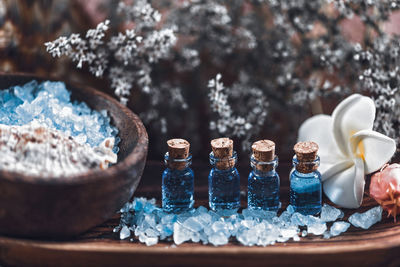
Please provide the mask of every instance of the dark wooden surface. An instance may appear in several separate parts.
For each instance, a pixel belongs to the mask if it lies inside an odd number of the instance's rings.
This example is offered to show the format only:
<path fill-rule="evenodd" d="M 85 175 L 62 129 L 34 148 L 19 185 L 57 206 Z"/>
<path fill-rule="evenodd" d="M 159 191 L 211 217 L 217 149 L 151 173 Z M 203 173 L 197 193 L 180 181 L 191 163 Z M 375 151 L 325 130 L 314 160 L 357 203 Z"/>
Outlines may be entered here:
<path fill-rule="evenodd" d="M 180 266 L 195 265 L 227 265 L 231 266 L 262 265 L 300 265 L 315 266 L 319 264 L 325 266 L 400 266 L 400 230 L 399 223 L 394 223 L 392 219 L 386 218 L 368 230 L 362 230 L 352 227 L 345 234 L 328 240 L 321 237 L 309 236 L 298 242 L 279 243 L 273 246 L 263 247 L 245 247 L 233 240 L 230 244 L 220 247 L 190 243 L 174 246 L 172 242 L 162 242 L 155 246 L 148 247 L 136 241 L 132 242 L 119 240 L 119 235 L 111 232 L 118 223 L 120 219 L 116 216 L 107 222 L 72 240 L 59 241 L 18 239 L 9 237 L 0 237 L 0 261 L 3 265 L 26 266 L 90 266 L 149 265 Z M 155 197 L 159 202 L 162 165 L 157 162 L 148 162 L 141 182 L 134 196 Z M 207 205 L 207 180 L 208 166 L 204 164 L 193 167 L 196 177 L 195 196 L 197 205 Z M 285 208 L 287 204 L 289 164 L 282 163 L 279 169 L 282 184 L 281 191 L 281 199 Z M 238 169 L 241 173 L 242 189 L 246 190 L 246 183 L 249 167 L 246 165 Z M 358 211 L 363 211 L 377 204 L 367 196 L 363 205 Z M 346 218 L 355 211 L 345 210 Z M 243 195 L 242 206 L 246 206 L 245 195 Z"/>

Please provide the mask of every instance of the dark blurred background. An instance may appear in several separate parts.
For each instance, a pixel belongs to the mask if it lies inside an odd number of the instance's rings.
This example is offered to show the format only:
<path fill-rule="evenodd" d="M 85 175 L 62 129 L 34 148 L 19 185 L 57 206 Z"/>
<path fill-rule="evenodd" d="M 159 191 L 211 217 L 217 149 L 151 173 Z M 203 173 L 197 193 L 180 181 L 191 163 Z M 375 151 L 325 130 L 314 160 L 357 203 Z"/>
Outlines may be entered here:
<path fill-rule="evenodd" d="M 115 32 L 119 30 L 118 26 L 121 19 L 116 12 L 118 1 L 104 0 L 28 0 L 14 1 L 0 0 L 0 72 L 21 72 L 32 73 L 51 78 L 88 85 L 114 96 L 113 91 L 103 79 L 94 77 L 86 68 L 77 69 L 76 64 L 65 58 L 52 58 L 46 51 L 44 43 L 56 39 L 60 36 L 75 33 L 85 34 L 88 29 L 93 28 L 100 22 L 108 18 L 111 22 L 111 30 Z M 177 137 L 184 137 L 193 143 L 192 150 L 196 160 L 207 160 L 210 149 L 209 142 L 211 138 L 219 136 L 209 130 L 209 124 L 212 113 L 210 113 L 207 98 L 198 96 L 207 94 L 207 81 L 216 75 L 219 69 L 206 69 L 202 71 L 202 77 L 195 77 L 204 82 L 204 93 L 193 90 L 191 94 L 185 96 L 190 107 L 183 111 L 174 112 L 175 120 L 180 122 L 177 127 L 170 127 L 166 134 L 161 133 L 160 125 L 153 127 L 147 127 L 150 139 L 149 159 L 161 161 L 166 148 L 165 141 L 170 138 Z M 254 141 L 258 138 L 268 138 L 276 141 L 281 158 L 290 158 L 292 153 L 291 148 L 294 142 L 298 125 L 306 118 L 311 115 L 322 111 L 329 114 L 337 103 L 338 99 L 328 100 L 319 100 L 317 105 L 300 108 L 298 112 L 288 114 L 283 110 L 279 110 L 269 113 L 267 119 L 270 123 L 262 128 L 259 134 L 253 137 Z M 358 16 L 353 18 L 344 21 L 341 26 L 343 35 L 353 42 L 363 42 L 363 24 Z M 390 21 L 381 26 L 388 33 L 400 33 L 400 14 L 394 13 Z M 139 114 L 145 109 L 138 94 L 134 93 L 128 106 L 134 111 Z M 243 159 L 248 160 L 246 151 L 242 152 L 239 146 L 239 140 L 235 140 Z M 226 75 L 223 80 L 228 84 L 237 77 L 230 77 Z M 175 77 L 175 79 L 194 79 L 192 76 L 184 76 Z M 195 124 L 190 131 L 187 130 L 189 123 Z M 271 125 L 278 125 L 275 130 Z M 161 1 L 153 1 L 161 5 Z M 191 134 L 195 131 L 196 135 Z"/>

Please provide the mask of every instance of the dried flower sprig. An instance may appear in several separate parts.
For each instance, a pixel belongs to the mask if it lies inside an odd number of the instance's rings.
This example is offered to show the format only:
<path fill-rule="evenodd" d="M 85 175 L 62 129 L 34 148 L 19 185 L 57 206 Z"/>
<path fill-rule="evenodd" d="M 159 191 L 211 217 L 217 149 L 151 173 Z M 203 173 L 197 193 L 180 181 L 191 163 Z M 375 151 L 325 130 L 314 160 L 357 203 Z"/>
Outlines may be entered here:
<path fill-rule="evenodd" d="M 235 83 L 231 88 L 226 88 L 221 81 L 221 74 L 217 74 L 215 78 L 210 80 L 208 84 L 209 90 L 209 97 L 212 111 L 216 113 L 218 119 L 210 121 L 210 130 L 217 130 L 222 134 L 228 134 L 243 139 L 243 150 L 248 150 L 249 145 L 254 133 L 258 133 L 260 128 L 264 125 L 269 104 L 260 89 L 255 87 L 249 88 L 239 83 Z M 240 108 L 244 106 L 244 102 L 246 102 L 245 108 Z M 247 105 L 252 106 L 249 110 Z M 234 106 L 230 105 L 237 104 Z"/>
<path fill-rule="evenodd" d="M 46 45 L 53 56 L 67 55 L 80 66 L 87 63 L 91 72 L 97 76 L 106 76 L 122 103 L 127 103 L 131 90 L 139 88 L 149 101 L 148 109 L 140 114 L 146 123 L 156 123 L 158 130 L 167 131 L 166 126 L 175 122 L 171 106 L 182 108 L 197 105 L 200 99 L 204 101 L 208 80 L 216 73 L 221 73 L 231 86 L 224 88 L 219 85 L 221 78 L 216 77 L 208 86 L 210 110 L 217 117 L 210 122 L 211 130 L 243 139 L 245 147 L 249 139 L 256 136 L 261 127 L 260 123 L 266 123 L 265 116 L 278 108 L 282 112 L 290 114 L 311 103 L 318 103 L 320 98 L 335 96 L 339 100 L 354 92 L 366 92 L 374 97 L 377 107 L 377 118 L 374 128 L 400 141 L 398 134 L 400 127 L 398 80 L 399 60 L 395 57 L 400 48 L 397 36 L 386 36 L 381 27 L 393 11 L 400 9 L 399 0 L 350 0 L 319 0 L 315 1 L 295 0 L 238 0 L 232 1 L 220 0 L 155 1 L 138 0 L 131 3 L 121 1 L 118 9 L 125 25 L 133 26 L 132 30 L 116 34 L 110 38 L 106 38 L 108 24 L 101 25 L 88 38 L 82 38 L 78 35 L 63 37 Z M 359 17 L 362 23 L 363 38 L 355 45 L 343 32 L 342 24 L 355 17 Z M 182 122 L 195 138 L 199 131 L 198 125 L 190 120 Z M 188 109 L 190 119 L 201 111 Z M 300 123 L 299 116 L 288 124 Z M 247 97 L 253 101 L 238 101 Z M 307 114 L 307 109 L 303 111 L 302 118 Z M 257 115 L 259 119 L 252 119 Z"/>
<path fill-rule="evenodd" d="M 116 35 L 106 40 L 106 35 L 110 27 L 110 21 L 107 20 L 98 24 L 96 28 L 88 30 L 84 39 L 78 34 L 72 34 L 68 37 L 63 36 L 52 42 L 45 43 L 48 52 L 55 57 L 68 56 L 73 62 L 78 62 L 77 67 L 81 68 L 85 62 L 89 65 L 89 70 L 97 77 L 101 77 L 106 73 L 107 77 L 110 81 L 110 85 L 114 90 L 116 95 L 124 105 L 126 104 L 132 88 L 135 86 L 139 88 L 145 93 L 149 93 L 152 86 L 152 80 L 150 76 L 153 64 L 169 56 L 170 49 L 176 42 L 176 37 L 172 27 L 156 29 L 157 24 L 160 20 L 160 14 L 145 0 L 141 1 L 137 1 L 134 5 L 130 6 L 121 1 L 118 9 L 126 18 L 136 22 L 135 29 L 128 29 L 123 33 L 120 32 Z"/>

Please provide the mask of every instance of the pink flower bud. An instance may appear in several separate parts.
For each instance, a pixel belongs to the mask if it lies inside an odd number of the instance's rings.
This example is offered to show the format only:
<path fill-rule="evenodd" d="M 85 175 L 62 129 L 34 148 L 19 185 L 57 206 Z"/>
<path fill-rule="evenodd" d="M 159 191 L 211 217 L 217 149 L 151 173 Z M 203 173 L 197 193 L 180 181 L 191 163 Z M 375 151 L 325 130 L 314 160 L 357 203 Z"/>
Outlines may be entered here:
<path fill-rule="evenodd" d="M 375 173 L 371 178 L 370 190 L 370 194 L 388 213 L 390 217 L 391 214 L 396 222 L 396 216 L 400 207 L 400 164 L 393 164 L 389 165 L 387 164 L 382 168 L 380 172 Z"/>

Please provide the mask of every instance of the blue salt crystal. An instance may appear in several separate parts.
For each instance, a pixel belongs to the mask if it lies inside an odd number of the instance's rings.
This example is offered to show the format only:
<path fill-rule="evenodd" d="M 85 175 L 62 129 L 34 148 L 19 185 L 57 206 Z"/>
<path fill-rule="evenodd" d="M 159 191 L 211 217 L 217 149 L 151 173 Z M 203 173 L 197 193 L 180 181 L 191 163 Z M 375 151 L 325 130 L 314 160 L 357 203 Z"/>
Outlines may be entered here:
<path fill-rule="evenodd" d="M 105 139 L 111 137 L 116 137 L 118 133 L 118 129 L 110 124 L 110 119 L 107 115 L 107 111 L 98 112 L 89 108 L 86 103 L 71 102 L 70 97 L 70 93 L 66 88 L 64 83 L 47 81 L 39 84 L 34 80 L 24 85 L 11 87 L 10 89 L 0 90 L 0 101 L 1 105 L 0 114 L 0 123 L 8 125 L 23 125 L 29 123 L 34 120 L 49 127 L 62 131 L 75 137 L 79 136 L 80 143 L 83 141 L 92 146 L 98 146 Z M 121 139 L 116 139 L 113 151 L 118 152 L 117 146 Z M 82 136 L 86 136 L 86 140 Z"/>
<path fill-rule="evenodd" d="M 146 203 L 144 198 L 135 198 L 133 202 L 133 208 L 135 212 L 140 211 L 142 210 L 145 204 Z"/>
<path fill-rule="evenodd" d="M 27 101 L 29 102 L 33 100 L 34 99 L 33 92 L 38 85 L 37 81 L 34 80 L 28 83 L 23 86 L 17 86 L 13 87 L 13 91 L 15 95 L 16 96 L 23 101 Z"/>
<path fill-rule="evenodd" d="M 153 204 L 147 202 L 144 206 L 143 210 L 144 210 L 145 213 L 149 213 L 153 212 L 156 208 Z"/>
<path fill-rule="evenodd" d="M 174 214 L 165 214 L 165 216 L 161 218 L 161 222 L 164 224 L 172 224 L 177 221 L 177 216 Z"/>
<path fill-rule="evenodd" d="M 51 95 L 63 102 L 69 102 L 70 100 L 70 93 L 66 88 L 65 84 L 62 82 L 58 82 L 46 81 L 39 85 L 40 90 L 41 89 L 47 92 Z"/>

